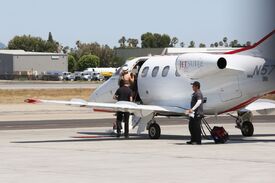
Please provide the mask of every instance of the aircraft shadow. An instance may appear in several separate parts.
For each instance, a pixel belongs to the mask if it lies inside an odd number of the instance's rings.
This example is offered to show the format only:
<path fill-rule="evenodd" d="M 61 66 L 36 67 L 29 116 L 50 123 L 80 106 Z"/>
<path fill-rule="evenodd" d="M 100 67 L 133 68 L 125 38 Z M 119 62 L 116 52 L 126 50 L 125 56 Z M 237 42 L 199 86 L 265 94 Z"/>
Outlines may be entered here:
<path fill-rule="evenodd" d="M 80 142 L 89 142 L 110 141 L 121 141 L 125 140 L 129 141 L 146 140 L 151 140 L 153 139 L 149 139 L 148 134 L 143 134 L 139 135 L 135 134 L 129 134 L 130 138 L 125 139 L 123 135 L 119 138 L 116 137 L 114 133 L 102 132 L 79 132 L 77 133 L 84 136 L 74 136 L 70 137 L 73 139 L 50 140 L 30 141 L 13 141 L 10 143 L 51 143 Z M 227 144 L 244 143 L 251 143 L 264 142 L 268 143 L 271 142 L 275 143 L 275 139 L 258 139 L 252 138 L 255 137 L 274 137 L 275 135 L 275 134 L 256 134 L 251 137 L 244 137 L 241 135 L 230 135 Z M 188 141 L 190 138 L 190 136 L 180 135 L 168 135 L 162 134 L 159 140 L 181 140 Z M 207 140 L 210 140 L 206 142 L 204 140 L 203 145 L 206 144 L 216 144 L 210 139 L 212 138 L 208 136 Z M 177 145 L 187 145 L 185 142 L 183 143 L 174 143 Z"/>
<path fill-rule="evenodd" d="M 123 134 L 121 137 L 117 138 L 115 134 L 112 133 L 112 134 L 105 132 L 78 132 L 78 134 L 88 135 L 86 136 L 76 136 L 70 137 L 74 139 L 55 140 L 51 140 L 33 141 L 14 141 L 10 143 L 53 143 L 76 142 L 89 142 L 108 141 L 119 141 L 128 140 L 132 141 L 143 140 L 153 140 L 149 138 L 147 134 L 136 135 L 138 134 L 129 134 L 129 138 L 124 138 Z M 163 134 L 165 135 L 161 135 L 160 139 L 156 139 L 159 140 L 188 140 L 189 138 L 189 136 L 177 135 L 167 135 Z"/>

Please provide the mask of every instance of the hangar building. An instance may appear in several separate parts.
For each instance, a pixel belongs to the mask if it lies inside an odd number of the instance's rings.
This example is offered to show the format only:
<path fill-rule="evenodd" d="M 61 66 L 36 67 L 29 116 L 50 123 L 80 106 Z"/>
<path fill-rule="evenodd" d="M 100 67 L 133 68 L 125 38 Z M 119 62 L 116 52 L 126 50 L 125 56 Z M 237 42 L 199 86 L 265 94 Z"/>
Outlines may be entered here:
<path fill-rule="evenodd" d="M 27 75 L 42 75 L 46 73 L 47 72 L 58 71 L 62 72 L 64 71 L 68 71 L 68 58 L 66 54 L 60 53 L 53 53 L 31 52 L 26 52 L 23 50 L 0 50 L 0 76 L 7 75 L 15 75 L 22 72 L 27 73 Z"/>

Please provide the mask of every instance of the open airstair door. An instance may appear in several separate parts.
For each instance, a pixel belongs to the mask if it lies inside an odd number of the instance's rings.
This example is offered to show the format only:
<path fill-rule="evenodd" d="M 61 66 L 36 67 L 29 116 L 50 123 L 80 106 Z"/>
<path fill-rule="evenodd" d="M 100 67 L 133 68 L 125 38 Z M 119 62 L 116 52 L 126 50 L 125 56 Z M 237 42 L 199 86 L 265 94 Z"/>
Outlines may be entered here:
<path fill-rule="evenodd" d="M 149 58 L 141 58 L 143 59 L 139 59 L 136 63 L 131 72 L 134 74 L 135 74 L 135 81 L 133 89 L 134 96 L 133 98 L 134 102 L 138 103 L 142 103 L 141 99 L 139 95 L 138 88 L 138 75 L 140 74 L 141 70 L 140 70 L 142 66 L 146 61 Z"/>
<path fill-rule="evenodd" d="M 219 93 L 221 101 L 224 102 L 232 100 L 238 98 L 242 96 L 242 93 L 239 86 L 239 80 L 237 76 L 228 76 L 223 80 L 227 80 L 228 81 L 224 81 L 224 84 L 220 86 Z"/>

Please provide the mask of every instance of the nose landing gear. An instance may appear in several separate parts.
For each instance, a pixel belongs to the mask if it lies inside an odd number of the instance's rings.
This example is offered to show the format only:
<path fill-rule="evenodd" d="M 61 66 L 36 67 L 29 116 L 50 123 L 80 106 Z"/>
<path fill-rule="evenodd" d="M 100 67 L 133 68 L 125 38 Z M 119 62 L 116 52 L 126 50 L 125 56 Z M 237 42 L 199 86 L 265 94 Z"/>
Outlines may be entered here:
<path fill-rule="evenodd" d="M 252 121 L 253 115 L 251 111 L 239 111 L 237 112 L 238 116 L 237 117 L 230 114 L 228 114 L 236 119 L 236 128 L 238 128 L 240 129 L 243 136 L 248 137 L 253 136 L 254 131 L 254 127 L 251 121 Z"/>

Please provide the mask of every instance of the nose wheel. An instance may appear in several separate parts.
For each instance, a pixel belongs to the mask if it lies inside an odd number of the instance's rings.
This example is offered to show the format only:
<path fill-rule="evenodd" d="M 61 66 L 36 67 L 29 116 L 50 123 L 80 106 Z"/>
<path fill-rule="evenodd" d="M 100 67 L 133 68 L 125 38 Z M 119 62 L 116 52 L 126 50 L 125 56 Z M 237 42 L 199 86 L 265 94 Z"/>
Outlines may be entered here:
<path fill-rule="evenodd" d="M 159 125 L 160 124 L 155 123 L 151 123 L 148 128 L 148 133 L 150 138 L 153 139 L 159 139 L 161 134 L 161 129 Z"/>
<path fill-rule="evenodd" d="M 253 115 L 251 111 L 238 111 L 238 116 L 236 117 L 230 114 L 229 114 L 230 116 L 235 118 L 236 120 L 236 128 L 240 129 L 243 136 L 248 137 L 253 136 L 254 131 L 254 127 L 251 121 L 252 121 L 252 119 Z"/>
<path fill-rule="evenodd" d="M 250 121 L 246 121 L 242 123 L 241 128 L 242 135 L 247 137 L 252 136 L 254 132 L 254 128 L 252 123 Z"/>

